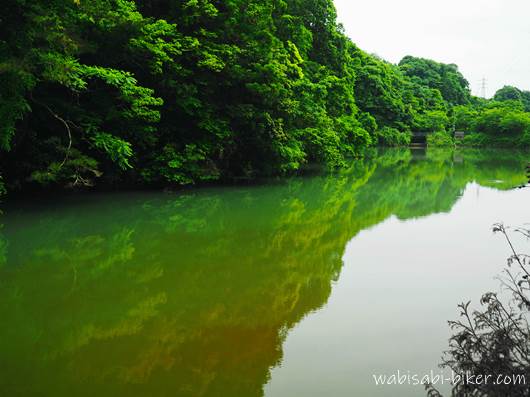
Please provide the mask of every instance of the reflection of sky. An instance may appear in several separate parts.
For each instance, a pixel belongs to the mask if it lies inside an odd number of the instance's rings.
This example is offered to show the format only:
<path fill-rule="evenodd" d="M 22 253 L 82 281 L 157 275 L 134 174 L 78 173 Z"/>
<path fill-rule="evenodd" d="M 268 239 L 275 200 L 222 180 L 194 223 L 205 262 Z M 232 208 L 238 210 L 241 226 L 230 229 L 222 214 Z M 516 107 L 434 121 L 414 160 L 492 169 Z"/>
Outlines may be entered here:
<path fill-rule="evenodd" d="M 499 290 L 499 283 L 495 278 L 501 271 L 509 252 L 503 237 L 492 233 L 491 226 L 497 222 L 518 226 L 527 221 L 530 189 L 499 191 L 472 184 L 468 185 L 463 196 L 448 214 L 435 214 L 423 218 L 401 221 L 394 217 L 374 227 L 362 232 L 349 242 L 344 256 L 345 266 L 328 302 L 321 310 L 307 317 L 291 331 L 284 345 L 284 359 L 282 365 L 272 371 L 271 380 L 265 389 L 267 396 L 354 396 L 426 396 L 422 387 L 392 386 L 374 386 L 371 373 L 391 374 L 398 370 L 422 374 L 438 369 L 441 354 L 446 348 L 450 332 L 446 321 L 458 317 L 457 304 L 471 299 L 475 308 L 483 292 Z M 520 248 L 528 245 L 524 240 L 514 237 Z"/>

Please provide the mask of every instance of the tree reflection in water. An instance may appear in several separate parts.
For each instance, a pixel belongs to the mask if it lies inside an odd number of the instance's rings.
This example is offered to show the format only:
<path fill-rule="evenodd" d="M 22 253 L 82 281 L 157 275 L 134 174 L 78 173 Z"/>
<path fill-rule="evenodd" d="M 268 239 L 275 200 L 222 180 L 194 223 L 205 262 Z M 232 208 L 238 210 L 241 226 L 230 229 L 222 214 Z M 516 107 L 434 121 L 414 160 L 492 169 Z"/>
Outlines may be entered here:
<path fill-rule="evenodd" d="M 340 172 L 288 179 L 255 186 L 201 189 L 178 194 L 138 193 L 78 196 L 53 203 L 8 205 L 0 240 L 0 316 L 6 325 L 0 329 L 0 389 L 7 395 L 102 396 L 261 396 L 271 368 L 281 363 L 282 345 L 287 332 L 307 314 L 323 306 L 331 293 L 332 282 L 339 278 L 345 246 L 357 233 L 394 215 L 407 219 L 450 210 L 471 180 L 498 189 L 508 189 L 525 181 L 525 156 L 506 152 L 465 151 L 457 154 L 449 151 L 430 151 L 419 156 L 407 149 L 380 151 Z"/>

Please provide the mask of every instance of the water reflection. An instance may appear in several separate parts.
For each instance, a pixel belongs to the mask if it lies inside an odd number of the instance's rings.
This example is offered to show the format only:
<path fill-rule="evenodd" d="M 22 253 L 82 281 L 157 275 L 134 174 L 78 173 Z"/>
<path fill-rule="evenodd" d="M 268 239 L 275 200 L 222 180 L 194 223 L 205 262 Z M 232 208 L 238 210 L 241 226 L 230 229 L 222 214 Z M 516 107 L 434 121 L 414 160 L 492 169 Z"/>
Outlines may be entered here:
<path fill-rule="evenodd" d="M 450 210 L 471 180 L 498 189 L 507 189 L 525 182 L 525 155 L 499 151 L 466 151 L 462 152 L 391 150 L 375 154 L 338 174 L 297 178 L 254 187 L 207 189 L 176 195 L 146 193 L 110 195 L 87 195 L 62 201 L 11 205 L 6 211 L 0 244 L 0 317 L 7 326 L 0 327 L 0 389 L 5 395 L 104 396 L 261 396 L 271 369 L 282 361 L 282 345 L 288 331 L 309 313 L 322 307 L 330 295 L 333 281 L 339 278 L 346 243 L 360 231 L 395 215 L 402 220 Z"/>

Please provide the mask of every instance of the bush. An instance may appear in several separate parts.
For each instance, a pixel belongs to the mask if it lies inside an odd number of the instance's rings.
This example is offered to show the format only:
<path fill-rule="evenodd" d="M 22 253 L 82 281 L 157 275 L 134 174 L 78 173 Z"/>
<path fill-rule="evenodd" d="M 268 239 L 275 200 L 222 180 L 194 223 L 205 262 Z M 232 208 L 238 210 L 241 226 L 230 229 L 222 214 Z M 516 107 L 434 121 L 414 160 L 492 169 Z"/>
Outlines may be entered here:
<path fill-rule="evenodd" d="M 476 132 L 484 133 L 492 137 L 505 137 L 513 141 L 530 130 L 530 114 L 526 113 L 521 110 L 508 107 L 500 107 L 496 108 L 488 109 L 478 116 L 475 125 Z"/>
<path fill-rule="evenodd" d="M 433 111 L 427 111 L 423 114 L 418 114 L 415 121 L 416 125 L 416 130 L 421 131 L 426 131 L 430 133 L 433 133 L 441 131 L 446 131 L 451 123 L 448 117 L 446 112 L 439 110 L 435 110 Z"/>
<path fill-rule="evenodd" d="M 438 131 L 427 136 L 427 145 L 429 146 L 444 147 L 454 146 L 454 141 L 452 137 L 447 133 L 446 132 Z"/>
<path fill-rule="evenodd" d="M 519 140 L 519 146 L 526 148 L 530 148 L 530 130 L 524 133 Z"/>
<path fill-rule="evenodd" d="M 468 106 L 458 106 L 453 109 L 454 117 L 454 121 L 456 130 L 466 131 L 470 131 L 474 129 L 474 124 L 478 116 L 478 111 L 472 107 Z"/>
<path fill-rule="evenodd" d="M 4 185 L 2 176 L 0 174 L 0 197 L 1 197 L 6 194 L 6 190 L 5 185 Z"/>
<path fill-rule="evenodd" d="M 465 136 L 461 142 L 462 146 L 477 147 L 483 147 L 487 146 L 498 147 L 513 147 L 530 148 L 530 132 L 526 132 L 521 135 L 515 137 L 503 136 L 493 136 L 483 133 L 473 133 Z"/>
<path fill-rule="evenodd" d="M 526 380 L 530 371 L 530 326 L 528 320 L 528 311 L 530 307 L 530 256 L 517 253 L 504 226 L 499 224 L 494 226 L 494 232 L 502 234 L 511 249 L 512 254 L 508 259 L 502 280 L 504 289 L 512 293 L 512 299 L 507 301 L 494 292 L 485 293 L 480 302 L 483 309 L 473 310 L 469 309 L 470 302 L 460 304 L 460 320 L 448 322 L 455 333 L 450 339 L 448 351 L 444 353 L 442 367 L 451 369 L 457 374 L 467 374 L 468 377 L 489 374 L 495 379 L 499 376 L 521 377 Z M 492 382 L 460 382 L 454 386 L 451 396 L 528 396 L 530 392 L 530 385 L 525 382 L 511 382 L 504 384 Z M 428 396 L 441 396 L 432 386 L 427 385 Z M 516 232 L 530 238 L 530 230 L 518 229 Z"/>
<path fill-rule="evenodd" d="M 407 131 L 408 132 L 403 132 L 391 127 L 384 127 L 376 132 L 376 138 L 379 145 L 384 146 L 408 146 L 411 141 L 411 133 Z"/>
<path fill-rule="evenodd" d="M 461 140 L 461 144 L 464 146 L 477 147 L 485 146 L 487 144 L 488 138 L 487 136 L 481 133 L 473 133 L 468 135 L 467 135 Z"/>

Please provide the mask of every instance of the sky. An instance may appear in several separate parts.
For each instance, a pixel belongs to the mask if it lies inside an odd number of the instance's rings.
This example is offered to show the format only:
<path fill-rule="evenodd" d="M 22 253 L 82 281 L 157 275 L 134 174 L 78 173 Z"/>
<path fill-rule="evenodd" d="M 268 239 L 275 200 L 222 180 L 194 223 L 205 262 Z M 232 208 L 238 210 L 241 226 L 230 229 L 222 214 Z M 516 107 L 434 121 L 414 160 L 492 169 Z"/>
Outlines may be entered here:
<path fill-rule="evenodd" d="M 373 53 L 393 63 L 398 63 L 404 56 L 409 55 L 432 59 L 440 62 L 457 64 L 460 70 L 469 82 L 473 94 L 481 96 L 482 79 L 486 79 L 486 96 L 491 98 L 497 90 L 505 85 L 513 85 L 525 90 L 530 90 L 530 0 L 335 0 L 339 22 L 343 23 L 347 35 L 362 49 L 369 53 Z"/>

